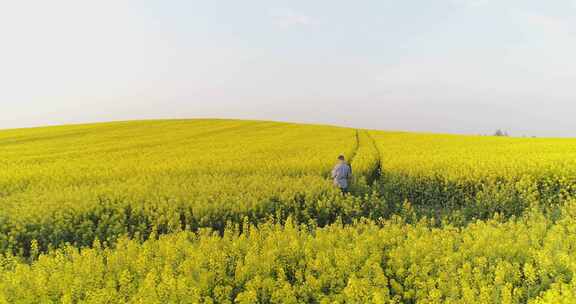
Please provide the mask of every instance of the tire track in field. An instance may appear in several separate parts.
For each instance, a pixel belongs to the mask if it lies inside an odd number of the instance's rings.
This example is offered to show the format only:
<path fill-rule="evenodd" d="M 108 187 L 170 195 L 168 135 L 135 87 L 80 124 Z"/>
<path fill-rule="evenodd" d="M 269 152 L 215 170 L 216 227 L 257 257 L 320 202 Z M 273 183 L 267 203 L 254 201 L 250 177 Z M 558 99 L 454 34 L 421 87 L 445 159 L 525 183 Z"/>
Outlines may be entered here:
<path fill-rule="evenodd" d="M 372 186 L 375 181 L 380 179 L 381 178 L 382 170 L 382 152 L 381 152 L 379 147 L 374 138 L 371 136 L 369 131 L 365 131 L 370 143 L 373 147 L 373 148 L 376 152 L 377 159 L 376 160 L 376 164 L 374 168 L 372 168 L 372 172 L 370 172 L 370 174 L 369 179 L 367 176 L 369 186 Z"/>
<path fill-rule="evenodd" d="M 352 175 L 354 175 L 354 169 L 352 165 L 360 147 L 360 139 L 359 130 L 357 129 L 355 129 L 354 140 L 354 144 L 353 149 L 351 154 L 348 158 L 348 164 L 350 167 Z"/>
<path fill-rule="evenodd" d="M 357 129 L 355 129 L 355 142 L 353 150 L 350 156 L 349 157 L 349 164 L 351 164 L 356 156 L 360 147 L 359 130 Z"/>
<path fill-rule="evenodd" d="M 372 155 L 375 163 L 368 166 L 368 168 L 364 168 L 363 172 L 359 172 L 365 179 L 368 185 L 368 186 L 372 186 L 373 182 L 379 179 L 381 175 L 381 154 L 377 144 L 374 139 L 367 130 L 356 130 L 356 144 L 355 149 L 353 155 L 350 159 L 349 164 L 352 166 L 356 157 L 358 156 L 359 150 L 363 148 L 367 145 L 370 147 L 365 151 L 361 151 L 364 153 L 368 153 Z M 367 159 L 370 161 L 370 158 Z"/>

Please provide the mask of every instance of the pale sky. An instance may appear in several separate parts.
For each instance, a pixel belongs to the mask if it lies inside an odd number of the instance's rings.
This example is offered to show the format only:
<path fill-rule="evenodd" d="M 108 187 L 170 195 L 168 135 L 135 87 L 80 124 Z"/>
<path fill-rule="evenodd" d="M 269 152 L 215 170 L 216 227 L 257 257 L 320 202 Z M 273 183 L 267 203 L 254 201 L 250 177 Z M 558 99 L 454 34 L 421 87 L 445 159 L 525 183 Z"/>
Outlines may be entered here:
<path fill-rule="evenodd" d="M 321 123 L 380 129 L 485 134 L 502 127 L 514 135 L 559 136 L 576 136 L 576 0 L 383 0 L 361 1 L 309 0 L 278 1 L 268 0 L 235 0 L 141 1 L 115 0 L 84 1 L 80 0 L 0 0 L 0 128 L 132 119 L 215 117 L 222 118 L 244 118 Z"/>

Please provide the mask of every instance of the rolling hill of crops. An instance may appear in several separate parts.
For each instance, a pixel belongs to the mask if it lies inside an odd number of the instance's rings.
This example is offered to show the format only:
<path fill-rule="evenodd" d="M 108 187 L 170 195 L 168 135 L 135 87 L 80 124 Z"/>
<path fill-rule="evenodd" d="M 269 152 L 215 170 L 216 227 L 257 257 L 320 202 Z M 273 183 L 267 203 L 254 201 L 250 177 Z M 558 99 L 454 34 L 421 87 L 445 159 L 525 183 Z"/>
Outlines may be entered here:
<path fill-rule="evenodd" d="M 0 303 L 562 303 L 576 303 L 576 217 L 576 139 L 505 138 L 405 133 L 258 121 L 220 120 L 172 120 L 123 122 L 0 131 Z M 351 193 L 343 196 L 330 182 L 330 171 L 338 154 L 346 155 L 354 169 Z"/>

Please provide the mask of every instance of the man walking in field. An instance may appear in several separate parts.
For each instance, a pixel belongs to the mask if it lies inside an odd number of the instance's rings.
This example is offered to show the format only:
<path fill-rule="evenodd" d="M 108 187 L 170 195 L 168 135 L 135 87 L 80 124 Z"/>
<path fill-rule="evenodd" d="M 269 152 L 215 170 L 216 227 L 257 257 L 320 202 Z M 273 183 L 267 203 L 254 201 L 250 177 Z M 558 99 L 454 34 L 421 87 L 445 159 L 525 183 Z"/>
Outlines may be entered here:
<path fill-rule="evenodd" d="M 346 161 L 344 156 L 340 155 L 338 158 L 338 162 L 332 171 L 332 177 L 334 181 L 335 186 L 336 186 L 341 190 L 343 194 L 348 193 L 349 181 L 352 175 L 352 171 L 350 165 Z"/>

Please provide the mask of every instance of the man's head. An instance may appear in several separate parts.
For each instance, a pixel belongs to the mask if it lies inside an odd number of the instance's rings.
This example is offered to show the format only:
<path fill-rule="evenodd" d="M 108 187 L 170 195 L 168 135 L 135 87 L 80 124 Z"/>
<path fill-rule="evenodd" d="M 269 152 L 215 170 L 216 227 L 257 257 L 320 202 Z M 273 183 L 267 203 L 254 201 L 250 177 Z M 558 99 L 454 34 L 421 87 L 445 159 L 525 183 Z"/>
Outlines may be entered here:
<path fill-rule="evenodd" d="M 339 155 L 338 158 L 339 161 L 344 162 L 345 160 L 345 159 L 344 155 Z"/>

